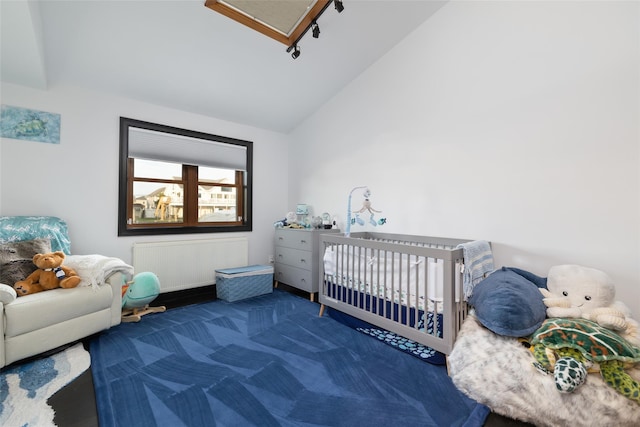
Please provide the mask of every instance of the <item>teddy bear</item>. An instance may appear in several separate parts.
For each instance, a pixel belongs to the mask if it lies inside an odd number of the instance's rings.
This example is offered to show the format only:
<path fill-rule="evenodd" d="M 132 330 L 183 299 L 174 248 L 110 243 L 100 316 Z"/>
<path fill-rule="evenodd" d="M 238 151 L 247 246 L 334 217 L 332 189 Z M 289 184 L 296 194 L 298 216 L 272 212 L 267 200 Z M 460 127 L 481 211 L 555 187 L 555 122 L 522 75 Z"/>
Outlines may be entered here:
<path fill-rule="evenodd" d="M 546 307 L 547 317 L 582 318 L 593 321 L 606 328 L 614 331 L 635 345 L 640 346 L 639 323 L 631 318 L 631 313 L 624 303 L 615 300 L 615 286 L 610 276 L 600 270 L 576 265 L 559 265 L 551 267 L 547 279 L 547 289 L 540 289 L 544 297 L 543 301 Z"/>
<path fill-rule="evenodd" d="M 38 268 L 24 280 L 16 282 L 14 286 L 18 296 L 22 296 L 57 288 L 75 288 L 81 281 L 80 276 L 71 268 L 62 265 L 65 258 L 64 252 L 60 251 L 46 253 L 39 253 L 33 256 L 33 262 Z"/>

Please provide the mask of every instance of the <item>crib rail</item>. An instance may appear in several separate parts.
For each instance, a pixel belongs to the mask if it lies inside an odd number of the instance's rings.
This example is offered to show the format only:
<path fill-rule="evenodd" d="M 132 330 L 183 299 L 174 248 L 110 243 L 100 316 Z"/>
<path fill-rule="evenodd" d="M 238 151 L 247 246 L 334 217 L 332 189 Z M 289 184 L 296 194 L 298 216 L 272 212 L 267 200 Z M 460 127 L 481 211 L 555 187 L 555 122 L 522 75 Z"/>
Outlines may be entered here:
<path fill-rule="evenodd" d="M 468 312 L 468 306 L 463 297 L 463 250 L 456 247 L 469 240 L 408 235 L 364 232 L 351 233 L 350 237 L 333 234 L 325 234 L 320 236 L 320 280 L 319 301 L 322 305 L 322 311 L 327 306 L 447 354 L 451 352 L 458 332 Z M 433 329 L 426 327 L 429 320 L 433 321 Z"/>

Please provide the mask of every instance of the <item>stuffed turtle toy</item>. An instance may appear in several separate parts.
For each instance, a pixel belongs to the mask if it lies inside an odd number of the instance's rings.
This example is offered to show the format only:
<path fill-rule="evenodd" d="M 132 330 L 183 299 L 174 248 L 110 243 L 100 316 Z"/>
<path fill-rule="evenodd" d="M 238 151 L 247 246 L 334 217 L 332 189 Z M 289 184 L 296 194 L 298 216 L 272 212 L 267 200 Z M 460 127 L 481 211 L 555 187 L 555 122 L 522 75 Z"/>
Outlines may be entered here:
<path fill-rule="evenodd" d="M 625 371 L 625 364 L 632 364 L 640 362 L 640 348 L 635 347 L 616 333 L 589 320 L 580 318 L 550 318 L 545 320 L 541 326 L 532 336 L 533 353 L 537 361 L 536 366 L 544 372 L 549 373 L 553 372 L 557 390 L 564 392 L 572 392 L 586 380 L 587 370 L 594 364 L 598 364 L 601 375 L 607 384 L 626 397 L 640 404 L 640 384 Z"/>

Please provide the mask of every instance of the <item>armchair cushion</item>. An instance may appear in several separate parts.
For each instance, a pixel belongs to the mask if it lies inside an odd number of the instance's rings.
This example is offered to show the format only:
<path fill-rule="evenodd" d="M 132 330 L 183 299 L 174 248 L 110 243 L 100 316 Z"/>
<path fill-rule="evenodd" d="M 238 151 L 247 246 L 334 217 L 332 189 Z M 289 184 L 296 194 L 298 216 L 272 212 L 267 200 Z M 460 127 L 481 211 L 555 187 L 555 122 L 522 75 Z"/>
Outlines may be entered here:
<path fill-rule="evenodd" d="M 66 289 L 59 288 L 42 292 L 19 298 L 4 307 L 5 315 L 5 338 L 9 338 L 32 332 L 56 324 L 68 321 L 101 311 L 110 311 L 113 298 L 111 286 L 101 286 L 96 290 L 90 287 Z M 106 329 L 106 325 L 100 329 Z"/>

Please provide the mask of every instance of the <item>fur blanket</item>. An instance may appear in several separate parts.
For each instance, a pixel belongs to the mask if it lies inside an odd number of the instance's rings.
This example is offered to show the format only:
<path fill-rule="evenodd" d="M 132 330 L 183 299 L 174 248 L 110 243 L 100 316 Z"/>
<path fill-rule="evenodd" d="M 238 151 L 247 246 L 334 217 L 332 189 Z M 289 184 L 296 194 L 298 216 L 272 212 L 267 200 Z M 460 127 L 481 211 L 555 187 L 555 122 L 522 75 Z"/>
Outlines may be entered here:
<path fill-rule="evenodd" d="M 482 326 L 474 317 L 470 316 L 464 322 L 453 350 L 448 359 L 450 375 L 455 385 L 468 396 L 485 405 L 498 414 L 540 426 L 637 426 L 640 419 L 640 405 L 620 394 L 604 383 L 598 372 L 589 374 L 586 383 L 572 393 L 561 393 L 556 390 L 553 376 L 543 374 L 532 365 L 534 359 L 530 351 L 515 339 L 497 335 Z M 640 366 L 636 365 L 629 373 L 633 378 L 640 379 Z"/>

